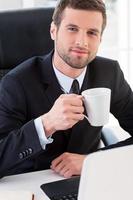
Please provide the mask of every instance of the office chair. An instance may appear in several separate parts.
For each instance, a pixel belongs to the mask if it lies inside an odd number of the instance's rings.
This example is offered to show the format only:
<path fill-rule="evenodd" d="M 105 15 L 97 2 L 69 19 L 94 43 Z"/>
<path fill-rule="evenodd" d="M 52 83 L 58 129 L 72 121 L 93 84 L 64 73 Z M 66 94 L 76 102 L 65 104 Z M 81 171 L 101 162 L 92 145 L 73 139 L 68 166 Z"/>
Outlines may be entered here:
<path fill-rule="evenodd" d="M 37 55 L 42 55 L 48 53 L 53 47 L 53 43 L 50 37 L 49 31 L 50 25 L 50 23 L 52 19 L 53 8 L 40 8 L 36 9 L 15 10 L 11 11 L 4 11 L 0 12 L 0 79 L 10 70 L 16 66 L 23 61 L 29 58 L 30 57 Z"/>
<path fill-rule="evenodd" d="M 33 56 L 42 55 L 43 55 L 49 52 L 53 47 L 53 42 L 50 37 L 49 31 L 50 27 L 50 23 L 52 19 L 53 8 L 49 7 L 51 8 L 40 8 L 28 9 L 8 11 L 4 11 L 0 12 L 0 79 L 10 70 L 17 66 L 18 64 L 27 59 Z M 110 130 L 103 128 L 102 135 L 102 139 L 105 145 L 109 145 L 110 144 L 115 143 L 118 141 L 113 132 Z"/>

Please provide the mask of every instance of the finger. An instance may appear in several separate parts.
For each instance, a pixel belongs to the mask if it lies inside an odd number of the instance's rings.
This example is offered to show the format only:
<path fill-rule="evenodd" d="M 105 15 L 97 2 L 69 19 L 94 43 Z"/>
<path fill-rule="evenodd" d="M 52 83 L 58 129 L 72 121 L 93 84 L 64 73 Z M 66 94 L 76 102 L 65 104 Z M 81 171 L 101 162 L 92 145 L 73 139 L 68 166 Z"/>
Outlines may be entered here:
<path fill-rule="evenodd" d="M 72 171 L 70 163 L 66 162 L 65 161 L 64 159 L 54 170 L 55 171 L 61 175 L 62 176 L 67 177 L 65 178 L 70 177 L 72 176 Z"/>
<path fill-rule="evenodd" d="M 68 173 L 66 172 L 70 170 L 66 164 L 60 171 L 59 174 L 62 176 L 66 176 L 64 175 Z"/>
<path fill-rule="evenodd" d="M 80 114 L 84 112 L 84 107 L 82 106 L 78 106 L 72 105 L 74 106 L 70 106 L 69 111 L 73 112 L 74 113 L 80 113 Z"/>
<path fill-rule="evenodd" d="M 74 98 L 78 96 L 82 96 L 81 95 L 73 94 L 62 94 L 58 97 L 61 99 L 67 99 Z"/>
<path fill-rule="evenodd" d="M 51 162 L 51 165 L 52 169 L 55 169 L 58 164 L 59 166 L 59 162 L 60 164 L 62 160 L 62 155 L 61 155 L 55 159 Z"/>
<path fill-rule="evenodd" d="M 61 162 L 57 165 L 55 165 L 57 166 L 53 168 L 54 171 L 60 174 L 61 174 L 61 171 L 65 168 L 65 164 L 63 160 L 62 162 Z"/>
<path fill-rule="evenodd" d="M 84 119 L 84 114 L 80 114 L 76 113 L 75 114 L 71 114 L 70 118 L 71 120 L 70 124 L 77 123 L 79 121 Z"/>
<path fill-rule="evenodd" d="M 71 178 L 72 176 L 73 175 L 74 175 L 70 169 L 69 169 L 65 171 L 63 175 L 65 178 Z"/>
<path fill-rule="evenodd" d="M 63 103 L 64 104 L 79 105 L 83 105 L 83 97 L 81 95 L 71 94 L 64 94 L 59 97 L 59 100 L 60 98 Z"/>
<path fill-rule="evenodd" d="M 77 106 L 83 106 L 83 102 L 81 97 L 80 96 L 76 96 L 76 98 L 73 98 L 69 99 L 70 105 Z"/>

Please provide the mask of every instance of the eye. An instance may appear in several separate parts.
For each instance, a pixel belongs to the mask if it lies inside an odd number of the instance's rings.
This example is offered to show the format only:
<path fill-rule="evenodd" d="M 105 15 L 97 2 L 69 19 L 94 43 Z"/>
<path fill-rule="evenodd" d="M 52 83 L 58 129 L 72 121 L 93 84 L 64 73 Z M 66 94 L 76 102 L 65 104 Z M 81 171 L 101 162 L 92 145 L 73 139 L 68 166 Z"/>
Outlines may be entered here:
<path fill-rule="evenodd" d="M 97 36 L 98 34 L 98 32 L 94 31 L 88 31 L 87 34 L 93 36 Z"/>
<path fill-rule="evenodd" d="M 77 32 L 79 30 L 75 27 L 68 27 L 68 30 L 72 32 Z"/>

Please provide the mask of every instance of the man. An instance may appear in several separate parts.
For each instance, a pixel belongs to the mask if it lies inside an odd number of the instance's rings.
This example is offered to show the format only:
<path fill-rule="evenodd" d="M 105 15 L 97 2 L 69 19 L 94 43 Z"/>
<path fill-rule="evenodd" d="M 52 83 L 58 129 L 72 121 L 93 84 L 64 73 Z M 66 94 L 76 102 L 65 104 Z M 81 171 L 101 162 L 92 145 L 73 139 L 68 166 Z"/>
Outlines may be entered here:
<path fill-rule="evenodd" d="M 53 15 L 53 21 L 50 29 L 51 37 L 54 41 L 55 46 L 54 50 L 45 56 L 32 58 L 26 61 L 7 74 L 3 79 L 1 83 L 0 94 L 0 162 L 0 172 L 1 176 L 26 172 L 50 168 L 64 177 L 70 177 L 74 175 L 80 174 L 83 161 L 86 155 L 97 150 L 101 134 L 102 127 L 92 127 L 84 117 L 84 110 L 82 96 L 75 94 L 67 94 L 71 92 L 71 86 L 74 79 L 78 80 L 80 87 L 80 93 L 87 88 L 104 87 L 110 88 L 112 92 L 111 103 L 111 112 L 118 119 L 121 126 L 133 136 L 133 94 L 129 86 L 125 80 L 117 62 L 109 59 L 101 58 L 96 56 L 101 40 L 103 31 L 106 25 L 106 13 L 104 3 L 100 0 L 60 0 Z M 124 142 L 128 144 L 129 140 Z"/>

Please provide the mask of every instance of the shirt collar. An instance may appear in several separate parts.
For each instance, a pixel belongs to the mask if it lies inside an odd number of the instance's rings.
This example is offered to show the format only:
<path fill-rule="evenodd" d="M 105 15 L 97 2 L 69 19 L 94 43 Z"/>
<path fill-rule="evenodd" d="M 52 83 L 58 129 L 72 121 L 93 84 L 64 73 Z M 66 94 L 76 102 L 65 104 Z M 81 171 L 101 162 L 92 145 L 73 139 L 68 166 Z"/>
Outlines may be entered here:
<path fill-rule="evenodd" d="M 54 66 L 53 67 L 53 68 L 57 78 L 62 90 L 66 93 L 69 93 L 72 83 L 74 79 L 67 76 L 62 73 Z M 77 77 L 75 78 L 78 80 L 80 88 L 81 90 L 81 86 L 82 86 L 86 71 L 87 67 L 85 67 L 82 73 Z"/>

